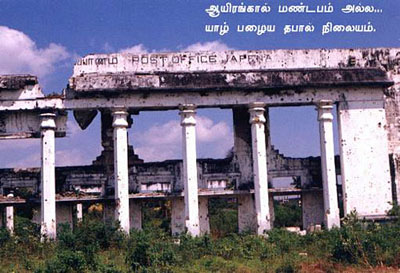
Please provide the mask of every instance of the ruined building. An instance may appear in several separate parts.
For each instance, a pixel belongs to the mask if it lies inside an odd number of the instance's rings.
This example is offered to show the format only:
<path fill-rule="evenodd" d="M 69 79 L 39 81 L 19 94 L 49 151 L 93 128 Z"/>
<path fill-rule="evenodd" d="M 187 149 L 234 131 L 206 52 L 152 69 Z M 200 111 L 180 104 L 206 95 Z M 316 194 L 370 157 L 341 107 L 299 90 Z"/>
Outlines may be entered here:
<path fill-rule="evenodd" d="M 119 220 L 122 229 L 127 232 L 132 228 L 142 228 L 142 204 L 156 200 L 171 200 L 171 229 L 174 234 L 185 232 L 195 235 L 209 232 L 208 209 L 208 198 L 231 197 L 238 201 L 238 231 L 250 230 L 259 234 L 273 227 L 273 196 L 295 194 L 301 196 L 304 229 L 315 224 L 322 224 L 327 228 L 340 225 L 338 195 L 342 196 L 344 215 L 356 210 L 360 216 L 369 219 L 384 219 L 388 211 L 400 196 L 399 140 L 400 49 L 338 49 L 163 53 L 88 55 L 77 62 L 67 87 L 61 95 L 43 96 L 36 77 L 25 75 L 0 76 L 0 139 L 41 138 L 41 169 L 0 169 L 1 205 L 4 211 L 2 221 L 11 231 L 13 227 L 13 211 L 27 202 L 38 209 L 32 220 L 41 224 L 42 235 L 55 238 L 57 223 L 72 223 L 74 217 L 82 218 L 82 204 L 104 203 L 104 217 Z M 182 130 L 183 160 L 170 160 L 162 162 L 144 162 L 128 143 L 127 130 L 142 111 L 166 110 L 179 109 Z M 321 157 L 309 158 L 288 158 L 276 151 L 270 141 L 268 108 L 276 106 L 307 106 L 314 105 L 318 111 Z M 234 146 L 232 156 L 224 159 L 196 159 L 196 110 L 200 108 L 217 108 L 232 109 L 234 134 Z M 85 129 L 97 115 L 101 114 L 101 137 L 102 153 L 88 166 L 55 167 L 55 137 L 63 137 L 66 133 L 67 114 L 73 114 L 80 127 Z M 278 177 L 296 177 L 297 187 L 282 189 L 269 187 L 269 181 Z M 333 111 L 337 111 L 340 155 L 334 156 Z M 28 188 L 34 193 L 30 198 L 13 196 L 15 189 Z M 341 175 L 342 185 L 338 186 L 337 175 Z"/>

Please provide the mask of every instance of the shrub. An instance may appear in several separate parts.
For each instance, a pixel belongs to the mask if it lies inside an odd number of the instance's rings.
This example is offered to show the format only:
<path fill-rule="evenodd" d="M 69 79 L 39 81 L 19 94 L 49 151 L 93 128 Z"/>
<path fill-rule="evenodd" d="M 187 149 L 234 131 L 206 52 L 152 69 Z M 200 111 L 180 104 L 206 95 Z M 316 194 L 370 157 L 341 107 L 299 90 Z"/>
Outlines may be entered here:
<path fill-rule="evenodd" d="M 295 233 L 282 229 L 273 229 L 267 233 L 268 237 L 268 241 L 276 247 L 277 254 L 281 255 L 282 254 L 288 253 L 288 252 L 301 249 L 304 244 L 304 238 L 301 236 Z"/>
<path fill-rule="evenodd" d="M 400 234 L 400 230 L 397 224 L 390 223 L 382 224 L 365 221 L 358 219 L 357 213 L 353 212 L 345 217 L 341 228 L 325 232 L 330 245 L 330 250 L 334 261 L 350 264 L 358 264 L 366 266 L 375 266 L 384 264 L 389 266 L 393 265 L 398 266 L 399 264 L 400 246 L 395 238 L 399 238 Z"/>
<path fill-rule="evenodd" d="M 16 216 L 14 219 L 15 223 L 14 230 L 14 236 L 16 240 L 17 243 L 24 244 L 32 246 L 36 243 L 37 244 L 40 239 L 40 226 L 32 222 L 30 219 L 23 217 Z"/>
<path fill-rule="evenodd" d="M 41 273 L 63 273 L 78 272 L 76 273 L 84 272 L 87 268 L 87 266 L 84 255 L 81 251 L 61 250 L 63 251 L 58 252 L 55 257 L 49 260 L 45 263 L 44 267 L 37 270 L 34 272 Z"/>
<path fill-rule="evenodd" d="M 0 229 L 0 247 L 3 247 L 10 239 L 10 234 L 9 232 L 6 228 L 2 227 Z"/>
<path fill-rule="evenodd" d="M 286 203 L 284 203 L 274 202 L 274 207 L 275 215 L 274 226 L 279 228 L 280 227 L 297 226 L 301 226 L 302 224 L 302 212 L 301 207 L 298 202 L 299 201 L 294 200 Z"/>
<path fill-rule="evenodd" d="M 179 259 L 177 252 L 177 246 L 172 242 L 171 238 L 168 238 L 165 233 L 161 232 L 157 233 L 147 230 L 143 231 L 133 231 L 129 240 L 126 257 L 126 262 L 133 271 L 142 271 L 149 267 L 157 267 L 166 272 L 169 267 L 178 263 Z"/>
<path fill-rule="evenodd" d="M 205 255 L 213 254 L 212 253 L 214 247 L 214 243 L 213 242 L 208 235 L 203 236 L 199 237 L 192 237 L 188 235 L 184 234 L 180 236 L 179 241 L 179 250 L 182 255 L 186 260 L 191 259 L 198 259 Z"/>
<path fill-rule="evenodd" d="M 143 204 L 142 210 L 143 218 L 143 227 L 146 229 L 152 229 L 157 228 L 165 232 L 169 233 L 171 232 L 170 225 L 171 206 L 170 201 L 165 201 L 162 200 L 154 202 L 148 203 Z"/>
<path fill-rule="evenodd" d="M 211 230 L 211 234 L 215 237 L 220 238 L 232 233 L 236 233 L 238 228 L 237 223 L 238 223 L 237 208 L 237 203 L 232 202 L 232 199 L 226 198 L 220 198 L 216 199 L 209 199 L 209 218 Z"/>
<path fill-rule="evenodd" d="M 60 250 L 78 251 L 84 254 L 85 263 L 92 269 L 98 269 L 99 263 L 96 253 L 101 249 L 104 250 L 109 249 L 111 245 L 118 246 L 124 241 L 124 235 L 119 230 L 118 225 L 110 223 L 104 223 L 100 221 L 92 220 L 88 219 L 83 222 L 72 231 L 70 226 L 67 224 L 59 225 L 58 230 L 58 246 Z"/>
<path fill-rule="evenodd" d="M 116 268 L 116 266 L 112 264 L 108 265 L 102 265 L 99 270 L 100 272 L 105 273 L 122 273 L 122 271 Z"/>
<path fill-rule="evenodd" d="M 333 258 L 337 261 L 353 264 L 357 264 L 361 263 L 367 265 L 369 265 L 367 254 L 364 248 L 364 241 L 368 239 L 367 237 L 366 226 L 363 222 L 359 220 L 356 213 L 352 213 L 344 219 L 341 229 L 336 232 L 331 233 L 333 246 L 332 253 Z"/>
<path fill-rule="evenodd" d="M 235 272 L 236 270 L 236 265 L 230 261 L 227 261 L 220 257 L 216 256 L 212 257 L 208 257 L 202 262 L 202 266 L 208 271 L 206 272 Z"/>
<path fill-rule="evenodd" d="M 172 237 L 160 228 L 146 229 L 142 231 L 132 231 L 129 238 L 123 235 L 116 224 L 105 224 L 100 221 L 86 220 L 73 230 L 67 225 L 59 225 L 57 242 L 39 243 L 38 227 L 25 219 L 18 219 L 15 238 L 10 236 L 6 229 L 0 229 L 0 261 L 7 272 L 25 270 L 30 272 L 37 268 L 36 272 L 105 272 L 112 273 L 125 272 L 129 269 L 134 272 L 280 272 L 296 272 L 306 264 L 311 268 L 317 264 L 327 264 L 333 269 L 339 264 L 373 267 L 383 265 L 394 267 L 400 267 L 400 245 L 397 240 L 400 236 L 400 222 L 382 223 L 375 223 L 359 220 L 356 214 L 352 213 L 344 219 L 342 227 L 301 236 L 282 229 L 274 229 L 268 232 L 265 237 L 247 234 L 232 233 L 222 238 L 213 239 L 209 236 L 191 237 L 183 234 L 177 239 Z"/>

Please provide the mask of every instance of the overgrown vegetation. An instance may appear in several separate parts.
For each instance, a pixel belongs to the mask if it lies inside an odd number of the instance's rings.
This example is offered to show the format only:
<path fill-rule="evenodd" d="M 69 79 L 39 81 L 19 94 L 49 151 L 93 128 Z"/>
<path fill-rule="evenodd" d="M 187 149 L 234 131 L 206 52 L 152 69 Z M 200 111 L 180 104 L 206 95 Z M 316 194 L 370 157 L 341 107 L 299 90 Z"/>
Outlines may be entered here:
<path fill-rule="evenodd" d="M 237 231 L 238 227 L 237 203 L 235 199 L 231 198 L 210 198 L 209 201 L 209 211 L 210 231 L 213 238 L 217 238 L 226 236 Z"/>
<path fill-rule="evenodd" d="M 121 233 L 115 223 L 104 223 L 95 218 L 88 217 L 72 230 L 68 225 L 60 225 L 58 229 L 58 242 L 40 243 L 38 227 L 25 218 L 17 217 L 15 235 L 11 236 L 5 229 L 0 229 L 0 252 L 1 272 L 118 272 L 338 272 L 348 270 L 352 272 L 369 272 L 397 270 L 400 266 L 400 220 L 380 224 L 358 220 L 355 214 L 350 214 L 343 222 L 342 228 L 309 234 L 302 236 L 277 228 L 271 231 L 264 237 L 247 234 L 240 234 L 233 233 L 227 223 L 219 223 L 228 230 L 217 235 L 194 238 L 183 235 L 177 238 L 171 237 L 163 227 L 152 228 L 148 224 L 143 231 L 133 231 L 129 237 Z M 397 208 L 390 213 L 398 217 L 399 209 Z M 236 220 L 234 216 L 226 216 L 225 221 L 229 221 L 230 217 Z M 225 207 L 221 203 L 214 206 Z M 230 211 L 225 208 L 222 212 Z M 227 206 L 233 206 L 232 202 Z"/>
<path fill-rule="evenodd" d="M 302 212 L 301 207 L 299 203 L 299 200 L 290 200 L 287 202 L 283 203 L 276 201 L 274 201 L 274 211 L 275 215 L 274 226 L 279 227 L 302 226 Z"/>

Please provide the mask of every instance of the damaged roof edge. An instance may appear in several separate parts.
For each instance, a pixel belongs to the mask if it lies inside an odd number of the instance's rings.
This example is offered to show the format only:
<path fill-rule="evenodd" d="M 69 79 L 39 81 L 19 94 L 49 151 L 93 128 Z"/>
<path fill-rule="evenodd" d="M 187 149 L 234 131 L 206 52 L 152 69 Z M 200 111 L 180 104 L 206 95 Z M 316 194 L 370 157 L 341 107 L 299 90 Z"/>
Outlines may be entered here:
<path fill-rule="evenodd" d="M 0 91 L 5 90 L 18 90 L 22 89 L 27 86 L 30 86 L 38 84 L 38 80 L 36 76 L 28 75 L 0 75 Z"/>
<path fill-rule="evenodd" d="M 388 87 L 393 85 L 393 81 L 389 79 L 386 72 L 378 68 L 339 68 L 337 69 L 309 69 L 287 70 L 269 70 L 247 71 L 223 72 L 201 72 L 179 73 L 163 73 L 163 72 L 143 74 L 131 73 L 112 73 L 102 74 L 92 73 L 74 77 L 70 79 L 70 85 L 66 92 L 68 98 L 68 93 L 99 93 L 147 90 L 152 91 L 168 91 L 191 90 L 195 91 L 200 90 L 217 91 L 235 89 L 285 89 L 299 87 L 319 87 L 360 86 L 373 86 Z"/>

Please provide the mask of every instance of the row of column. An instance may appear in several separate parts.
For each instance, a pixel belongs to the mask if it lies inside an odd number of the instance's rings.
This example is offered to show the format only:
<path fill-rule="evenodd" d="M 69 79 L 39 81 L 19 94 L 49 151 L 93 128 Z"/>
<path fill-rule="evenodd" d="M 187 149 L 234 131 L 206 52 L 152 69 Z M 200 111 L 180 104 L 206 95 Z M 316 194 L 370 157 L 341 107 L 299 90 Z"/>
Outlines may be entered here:
<path fill-rule="evenodd" d="M 256 102 L 249 105 L 250 120 L 251 128 L 255 211 L 257 226 L 257 234 L 262 234 L 271 228 L 270 201 L 269 203 L 265 127 L 266 120 L 264 116 L 265 103 Z M 195 118 L 196 113 L 194 105 L 185 105 L 180 107 L 182 135 L 183 166 L 185 227 L 187 232 L 194 236 L 200 235 L 197 169 Z M 41 114 L 41 153 L 42 157 L 41 188 L 41 233 L 43 238 L 55 239 L 56 235 L 55 177 L 55 132 L 56 126 L 55 119 L 56 115 L 52 113 Z M 128 125 L 128 112 L 123 109 L 113 110 L 114 154 L 115 198 L 115 219 L 120 222 L 121 229 L 128 234 L 130 229 L 129 198 L 128 149 L 127 129 Z M 328 228 L 340 225 L 337 197 L 333 142 L 332 111 L 332 102 L 324 101 L 318 104 L 318 116 L 320 132 L 322 176 L 324 195 L 325 223 Z"/>
<path fill-rule="evenodd" d="M 264 103 L 251 103 L 249 107 L 252 136 L 253 172 L 255 208 L 257 225 L 257 234 L 262 234 L 271 228 L 271 220 L 270 215 L 268 186 L 265 130 Z M 183 170 L 185 213 L 185 225 L 187 232 L 193 236 L 198 236 L 201 232 L 199 221 L 199 210 L 196 154 L 195 113 L 195 105 L 187 105 L 180 108 L 182 132 Z"/>
<path fill-rule="evenodd" d="M 55 121 L 56 115 L 53 113 L 46 113 L 41 115 L 41 207 L 41 234 L 43 239 L 56 239 L 56 214 L 55 191 L 55 133 L 56 125 Z M 114 166 L 115 188 L 115 218 L 120 224 L 121 228 L 124 232 L 128 233 L 130 229 L 129 217 L 129 188 L 128 165 L 128 145 L 127 134 L 128 120 L 127 122 L 128 113 L 124 110 L 118 109 L 113 111 L 114 145 Z M 78 218 L 82 213 L 81 203 L 77 205 Z"/>

